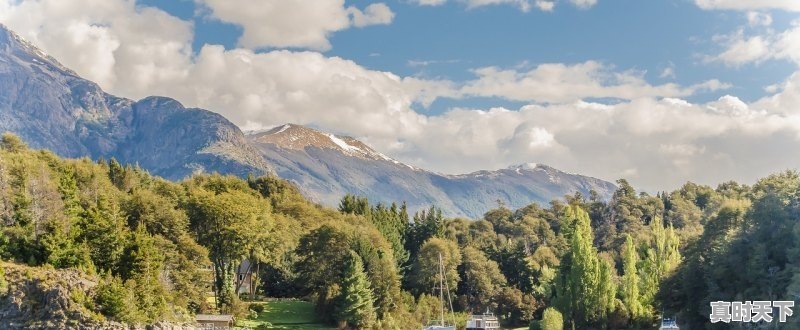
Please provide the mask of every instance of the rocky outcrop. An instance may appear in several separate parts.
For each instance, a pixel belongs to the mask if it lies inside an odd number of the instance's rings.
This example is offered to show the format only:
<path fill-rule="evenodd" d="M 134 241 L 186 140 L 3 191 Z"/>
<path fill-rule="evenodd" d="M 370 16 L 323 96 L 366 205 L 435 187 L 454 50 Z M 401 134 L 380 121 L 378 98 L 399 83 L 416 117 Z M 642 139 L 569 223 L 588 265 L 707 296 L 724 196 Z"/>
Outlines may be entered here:
<path fill-rule="evenodd" d="M 91 304 L 92 293 L 98 282 L 96 278 L 72 269 L 55 269 L 39 267 L 31 267 L 9 263 L 0 262 L 5 272 L 5 278 L 8 284 L 7 292 L 0 292 L 0 329 L 70 329 L 81 330 L 86 329 L 121 330 L 189 330 L 201 329 L 195 324 L 186 324 L 163 322 L 147 325 L 133 325 L 107 321 L 103 317 L 86 308 Z"/>

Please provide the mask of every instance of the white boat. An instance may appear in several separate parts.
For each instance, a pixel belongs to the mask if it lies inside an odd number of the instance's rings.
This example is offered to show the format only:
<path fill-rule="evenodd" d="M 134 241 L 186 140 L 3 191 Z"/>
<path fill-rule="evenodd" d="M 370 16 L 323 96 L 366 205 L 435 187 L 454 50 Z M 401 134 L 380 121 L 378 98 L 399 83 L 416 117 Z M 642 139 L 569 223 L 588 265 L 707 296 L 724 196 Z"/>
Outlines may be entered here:
<path fill-rule="evenodd" d="M 471 315 L 469 319 L 466 324 L 466 330 L 496 330 L 500 329 L 499 322 L 498 318 L 487 310 L 486 312 L 480 315 Z"/>
<path fill-rule="evenodd" d="M 440 319 L 432 322 L 428 326 L 424 326 L 423 330 L 456 330 L 452 305 L 452 301 L 450 298 L 450 294 L 449 287 L 444 279 L 445 277 L 445 273 L 441 255 L 439 253 L 439 284 L 438 288 L 441 307 Z M 445 320 L 445 301 L 444 303 L 445 292 L 446 292 L 450 314 L 453 315 L 452 323 L 447 323 Z"/>
<path fill-rule="evenodd" d="M 675 319 L 671 318 L 663 318 L 659 330 L 679 330 L 679 328 Z"/>

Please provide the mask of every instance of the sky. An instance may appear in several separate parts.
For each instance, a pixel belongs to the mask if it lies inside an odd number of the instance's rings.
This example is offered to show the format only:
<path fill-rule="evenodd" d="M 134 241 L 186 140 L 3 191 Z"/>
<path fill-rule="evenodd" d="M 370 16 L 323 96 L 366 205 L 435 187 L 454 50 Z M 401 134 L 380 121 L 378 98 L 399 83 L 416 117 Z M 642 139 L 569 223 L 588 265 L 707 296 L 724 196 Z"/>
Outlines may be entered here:
<path fill-rule="evenodd" d="M 627 179 L 639 189 L 652 192 L 673 189 L 688 181 L 714 185 L 729 180 L 750 183 L 772 173 L 800 166 L 800 0 L 789 0 L 303 0 L 0 0 L 0 21 L 111 94 L 136 99 L 151 95 L 170 96 L 191 107 L 199 107 L 220 113 L 244 130 L 261 130 L 287 123 L 302 124 L 358 138 L 382 152 L 405 163 L 439 172 L 455 174 L 532 162 L 608 180 Z"/>

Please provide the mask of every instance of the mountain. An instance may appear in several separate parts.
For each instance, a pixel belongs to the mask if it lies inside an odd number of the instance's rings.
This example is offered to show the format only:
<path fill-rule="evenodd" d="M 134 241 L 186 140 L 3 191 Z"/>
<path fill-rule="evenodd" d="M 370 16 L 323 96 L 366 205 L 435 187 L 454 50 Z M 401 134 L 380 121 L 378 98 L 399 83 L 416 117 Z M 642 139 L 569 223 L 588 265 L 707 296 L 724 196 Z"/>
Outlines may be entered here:
<path fill-rule="evenodd" d="M 418 210 L 434 204 L 453 216 L 479 217 L 486 211 L 497 206 L 498 199 L 511 208 L 519 208 L 534 201 L 544 205 L 553 200 L 578 191 L 587 196 L 593 189 L 603 198 L 609 198 L 616 187 L 609 182 L 589 177 L 566 173 L 545 165 L 537 164 L 525 164 L 495 171 L 481 171 L 460 175 L 446 175 L 420 169 L 389 158 L 352 137 L 340 136 L 293 124 L 286 124 L 265 132 L 248 135 L 249 142 L 259 150 L 280 177 L 293 181 L 312 199 L 328 205 L 336 205 L 343 195 L 348 193 L 366 196 L 376 202 L 406 201 L 411 210 Z"/>
<path fill-rule="evenodd" d="M 63 157 L 115 158 L 124 163 L 135 163 L 154 174 L 171 179 L 180 179 L 197 172 L 215 172 L 238 175 L 274 173 L 297 184 L 308 197 L 323 204 L 336 205 L 345 193 L 367 196 L 374 202 L 406 201 L 412 211 L 435 205 L 451 216 L 478 217 L 501 201 L 511 208 L 518 208 L 533 201 L 545 204 L 552 200 L 577 191 L 587 195 L 592 190 L 607 198 L 615 188 L 613 184 L 597 179 L 562 172 L 544 165 L 526 165 L 495 171 L 482 171 L 461 175 L 446 175 L 424 170 L 393 160 L 352 137 L 340 136 L 297 125 L 287 124 L 262 133 L 247 135 L 221 115 L 202 109 L 186 108 L 176 100 L 154 96 L 135 101 L 106 93 L 96 84 L 81 77 L 0 24 L 0 132 L 9 131 L 20 136 L 35 148 L 46 148 Z"/>
<path fill-rule="evenodd" d="M 248 173 L 268 173 L 271 169 L 248 143 L 239 128 L 220 115 L 206 110 L 186 108 L 173 99 L 162 97 L 150 97 L 137 101 L 114 96 L 104 92 L 98 85 L 81 77 L 0 24 L 0 131 L 10 131 L 20 136 L 34 148 L 45 148 L 65 157 L 116 158 L 123 163 L 136 163 L 153 173 L 171 179 L 180 179 L 195 172 L 214 171 L 244 175 Z"/>

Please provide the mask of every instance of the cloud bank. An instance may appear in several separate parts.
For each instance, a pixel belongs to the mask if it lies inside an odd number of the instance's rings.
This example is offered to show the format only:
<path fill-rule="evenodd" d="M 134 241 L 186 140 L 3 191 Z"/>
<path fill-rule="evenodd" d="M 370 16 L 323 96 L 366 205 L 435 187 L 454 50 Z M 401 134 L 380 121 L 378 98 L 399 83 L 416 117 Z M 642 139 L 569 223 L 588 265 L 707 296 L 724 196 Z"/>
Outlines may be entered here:
<path fill-rule="evenodd" d="M 771 96 L 748 104 L 732 94 L 708 103 L 690 103 L 683 99 L 701 91 L 723 89 L 729 86 L 714 79 L 694 86 L 649 83 L 635 70 L 619 70 L 602 62 L 550 63 L 514 68 L 485 67 L 473 69 L 473 78 L 462 81 L 424 79 L 368 69 L 352 61 L 311 51 L 274 50 L 260 53 L 250 49 L 276 43 L 269 34 L 242 36 L 242 48 L 229 50 L 215 44 L 192 50 L 193 25 L 158 9 L 120 0 L 43 0 L 0 0 L 0 21 L 111 93 L 133 98 L 155 95 L 171 96 L 190 106 L 202 107 L 223 114 L 244 129 L 261 129 L 285 123 L 311 124 L 321 128 L 356 136 L 388 155 L 412 164 L 449 174 L 504 167 L 514 163 L 535 162 L 611 180 L 624 176 L 643 189 L 653 191 L 673 188 L 687 179 L 711 184 L 730 179 L 749 181 L 777 170 L 796 167 L 799 161 L 800 129 L 800 72 L 775 87 Z M 343 13 L 337 24 L 320 24 L 310 34 L 300 33 L 291 24 L 275 23 L 275 29 L 287 29 L 281 36 L 310 35 L 300 43 L 322 48 L 329 45 L 324 34 L 343 26 L 357 26 L 389 21 L 385 8 L 366 6 L 360 18 L 343 6 L 330 6 L 330 12 Z M 495 97 L 529 104 L 518 108 L 455 108 L 434 116 L 421 110 L 439 98 Z M 764 37 L 767 49 L 778 49 L 781 58 L 796 60 L 799 53 L 788 31 Z M 758 53 L 738 62 L 750 63 L 769 55 Z M 610 105 L 590 101 L 599 97 L 615 99 Z M 309 14 L 302 19 L 314 20 L 319 13 Z M 233 18 L 215 11 L 216 16 Z M 244 27 L 249 19 L 239 20 Z"/>

